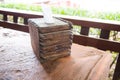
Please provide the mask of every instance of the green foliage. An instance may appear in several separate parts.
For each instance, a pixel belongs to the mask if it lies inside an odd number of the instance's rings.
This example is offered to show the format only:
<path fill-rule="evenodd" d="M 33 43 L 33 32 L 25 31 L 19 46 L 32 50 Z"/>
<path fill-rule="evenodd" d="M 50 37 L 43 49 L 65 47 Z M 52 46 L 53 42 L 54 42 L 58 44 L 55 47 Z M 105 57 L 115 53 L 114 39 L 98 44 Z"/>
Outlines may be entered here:
<path fill-rule="evenodd" d="M 73 28 L 73 33 L 75 34 L 79 34 L 81 30 L 81 26 L 74 25 Z"/>
<path fill-rule="evenodd" d="M 95 28 L 90 28 L 89 34 L 95 36 L 95 37 L 99 37 L 100 31 L 102 30 Z"/>
<path fill-rule="evenodd" d="M 51 6 L 52 10 L 54 14 L 60 14 L 64 15 L 77 16 L 83 17 L 94 18 L 104 19 L 111 20 L 115 20 L 120 21 L 120 12 L 112 12 L 114 13 L 110 12 L 92 12 L 79 8 L 75 8 L 61 7 L 57 7 Z M 41 12 L 42 11 L 40 5 L 34 5 L 20 4 L 8 3 L 10 4 L 2 4 L 4 3 L 0 4 L 0 7 L 5 8 L 11 8 L 23 10 L 27 10 Z"/>
<path fill-rule="evenodd" d="M 64 15 L 77 16 L 83 16 L 87 15 L 88 11 L 86 10 L 79 9 L 71 8 L 66 7 L 68 8 L 64 7 L 52 7 L 52 10 L 54 14 L 60 14 Z"/>
<path fill-rule="evenodd" d="M 111 12 L 98 12 L 94 13 L 97 14 L 91 17 L 94 17 L 102 19 L 111 20 L 115 20 L 120 21 L 120 13 L 118 12 L 113 13 Z"/>
<path fill-rule="evenodd" d="M 25 10 L 36 11 L 42 11 L 41 7 L 38 5 L 33 5 L 21 4 L 11 4 L 13 3 L 6 4 L 2 4 L 4 3 L 0 4 L 0 7 L 5 8 L 9 8 L 21 10 Z"/>

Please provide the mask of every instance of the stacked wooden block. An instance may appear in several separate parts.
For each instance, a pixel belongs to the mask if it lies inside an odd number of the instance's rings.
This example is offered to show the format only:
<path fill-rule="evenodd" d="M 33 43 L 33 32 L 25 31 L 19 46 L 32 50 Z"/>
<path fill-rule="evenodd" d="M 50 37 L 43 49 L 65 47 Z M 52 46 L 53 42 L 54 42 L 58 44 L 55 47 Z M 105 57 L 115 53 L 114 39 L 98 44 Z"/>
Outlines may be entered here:
<path fill-rule="evenodd" d="M 45 23 L 43 18 L 40 18 L 36 19 L 29 19 L 28 24 L 29 22 L 29 28 L 31 39 L 31 41 L 34 52 L 40 60 L 41 62 L 54 60 L 56 59 L 70 55 L 71 50 L 72 38 L 73 37 L 72 34 L 72 26 L 70 22 L 66 21 L 61 19 L 55 18 L 54 19 L 55 22 L 51 24 L 49 24 Z"/>

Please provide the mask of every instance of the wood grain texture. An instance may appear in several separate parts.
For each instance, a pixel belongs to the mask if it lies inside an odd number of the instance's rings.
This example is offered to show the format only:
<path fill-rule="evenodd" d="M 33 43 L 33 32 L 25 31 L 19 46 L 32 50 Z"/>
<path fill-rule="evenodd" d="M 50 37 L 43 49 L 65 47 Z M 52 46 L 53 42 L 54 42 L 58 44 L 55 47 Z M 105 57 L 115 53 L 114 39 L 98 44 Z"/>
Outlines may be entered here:
<path fill-rule="evenodd" d="M 40 45 L 40 51 L 44 53 L 55 51 L 61 49 L 65 49 L 66 48 L 70 49 L 71 48 L 71 44 L 73 43 L 65 42 L 67 43 L 63 43 L 51 46 L 45 47 L 41 47 Z"/>
<path fill-rule="evenodd" d="M 50 24 L 48 24 L 44 22 L 44 18 L 39 18 L 37 19 L 29 19 L 29 29 L 31 36 L 30 34 L 31 38 L 31 41 L 33 49 L 38 58 L 40 58 L 40 61 L 43 63 L 50 60 L 55 60 L 62 57 L 69 56 L 71 51 L 70 51 L 72 43 L 72 29 L 71 31 L 72 26 L 71 23 L 69 23 L 64 20 L 54 18 L 54 23 Z M 63 46 L 60 44 L 64 44 Z M 35 35 L 32 35 L 33 34 Z"/>
<path fill-rule="evenodd" d="M 25 32 L 29 32 L 28 26 L 26 25 L 15 23 L 10 22 L 6 21 L 1 21 L 0 19 L 0 26 L 4 26 L 2 27 L 7 28 L 17 30 Z"/>
<path fill-rule="evenodd" d="M 57 39 L 66 38 L 70 38 L 71 40 L 72 36 L 71 38 L 72 34 L 72 30 L 65 30 L 61 31 L 54 32 L 43 34 L 39 34 L 40 38 L 41 41 L 50 40 L 55 40 L 57 37 Z"/>
<path fill-rule="evenodd" d="M 32 26 L 30 22 L 29 24 L 30 26 L 29 27 L 30 37 L 31 35 L 30 40 L 31 38 L 31 44 L 34 52 L 38 59 L 40 59 L 39 48 L 40 50 L 39 46 L 40 42 L 39 44 L 39 35 L 38 28 L 33 26 L 33 24 Z"/>
<path fill-rule="evenodd" d="M 59 59 L 54 61 L 55 62 L 50 62 L 43 64 L 41 64 L 34 54 L 31 46 L 29 34 L 11 30 L 6 29 L 0 29 L 0 80 L 106 80 L 108 75 L 110 65 L 111 61 L 111 56 L 110 54 L 100 50 L 91 47 L 81 46 L 83 45 L 74 44 L 72 45 L 71 56 Z"/>
<path fill-rule="evenodd" d="M 95 47 L 102 50 L 109 50 L 117 52 L 120 52 L 119 45 L 120 47 L 120 42 L 112 41 L 104 39 L 96 38 L 94 38 L 82 35 L 74 35 L 73 38 L 73 42 L 81 45 L 90 46 Z"/>
<path fill-rule="evenodd" d="M 54 18 L 54 23 L 50 24 L 45 23 L 44 19 L 42 18 L 32 18 L 34 19 L 30 19 L 29 18 L 28 23 L 32 23 L 30 24 L 36 27 L 38 27 L 39 31 L 39 33 L 47 33 L 60 31 L 67 30 L 69 30 L 73 28 L 70 26 L 69 25 L 67 22 Z"/>

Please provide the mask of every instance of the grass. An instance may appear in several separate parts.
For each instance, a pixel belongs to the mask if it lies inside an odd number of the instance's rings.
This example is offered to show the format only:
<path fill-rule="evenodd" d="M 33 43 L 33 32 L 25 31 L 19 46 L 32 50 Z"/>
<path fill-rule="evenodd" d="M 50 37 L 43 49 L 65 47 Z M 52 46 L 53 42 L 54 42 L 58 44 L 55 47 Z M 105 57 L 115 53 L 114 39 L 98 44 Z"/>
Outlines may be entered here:
<path fill-rule="evenodd" d="M 1 3 L 0 6 L 2 8 L 9 8 L 21 10 L 25 10 L 36 11 L 40 11 L 41 13 L 42 10 L 40 6 L 34 5 L 21 4 L 16 4 L 8 3 L 10 4 L 5 3 L 7 4 L 3 3 L 5 4 Z"/>
<path fill-rule="evenodd" d="M 83 17 L 94 18 L 104 19 L 109 20 L 113 20 L 120 21 L 120 12 L 93 12 L 89 11 L 79 8 L 75 8 L 61 7 L 57 7 L 51 6 L 51 8 L 54 14 L 60 14 L 64 15 L 77 16 Z M 11 3 L 7 4 L 3 3 L 5 4 L 1 3 L 0 6 L 0 7 L 5 8 L 11 8 L 15 9 L 24 10 L 34 11 L 41 12 L 42 10 L 40 6 L 38 5 L 34 5 L 20 4 L 15 4 Z"/>

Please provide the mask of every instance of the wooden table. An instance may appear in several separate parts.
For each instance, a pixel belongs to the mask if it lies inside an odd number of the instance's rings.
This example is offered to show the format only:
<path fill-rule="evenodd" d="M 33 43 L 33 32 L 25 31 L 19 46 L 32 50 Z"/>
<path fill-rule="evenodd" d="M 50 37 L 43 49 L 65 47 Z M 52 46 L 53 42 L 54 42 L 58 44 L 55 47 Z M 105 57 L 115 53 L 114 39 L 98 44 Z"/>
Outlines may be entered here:
<path fill-rule="evenodd" d="M 111 56 L 109 53 L 96 49 L 97 48 L 88 47 L 76 44 L 73 43 L 72 46 L 71 52 L 71 56 L 63 58 L 60 59 L 53 62 L 48 63 L 44 64 L 41 64 L 34 54 L 31 46 L 29 34 L 10 30 L 0 29 L 0 80 L 106 80 L 107 77 L 109 72 L 109 68 L 112 60 L 111 61 Z"/>

